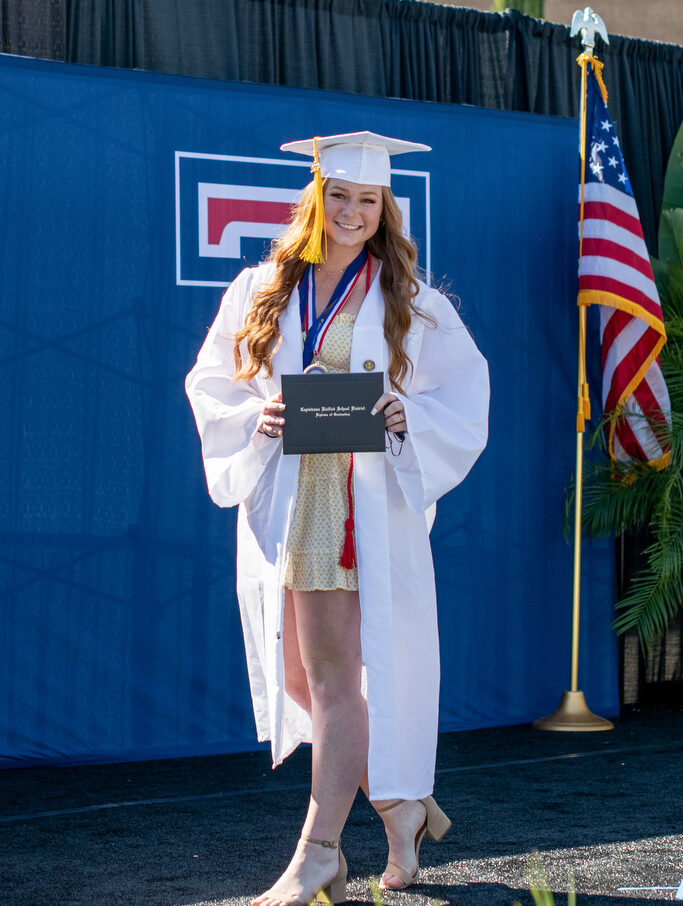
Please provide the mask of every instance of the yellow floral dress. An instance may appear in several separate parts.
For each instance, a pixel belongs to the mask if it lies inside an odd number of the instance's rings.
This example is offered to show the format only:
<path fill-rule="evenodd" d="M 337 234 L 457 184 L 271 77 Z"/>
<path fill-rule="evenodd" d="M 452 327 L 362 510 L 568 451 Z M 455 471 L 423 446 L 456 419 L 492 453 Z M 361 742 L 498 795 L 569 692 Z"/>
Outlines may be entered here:
<path fill-rule="evenodd" d="M 350 453 L 331 453 L 327 454 L 302 454 L 300 463 L 297 499 L 288 541 L 284 585 L 289 588 L 304 591 L 341 589 L 358 590 L 357 567 L 347 569 L 339 565 L 345 537 L 345 522 L 348 517 L 347 481 L 350 463 Z M 329 372 L 349 372 L 351 342 L 355 315 L 339 312 L 328 329 L 319 354 L 313 360 L 324 365 Z"/>

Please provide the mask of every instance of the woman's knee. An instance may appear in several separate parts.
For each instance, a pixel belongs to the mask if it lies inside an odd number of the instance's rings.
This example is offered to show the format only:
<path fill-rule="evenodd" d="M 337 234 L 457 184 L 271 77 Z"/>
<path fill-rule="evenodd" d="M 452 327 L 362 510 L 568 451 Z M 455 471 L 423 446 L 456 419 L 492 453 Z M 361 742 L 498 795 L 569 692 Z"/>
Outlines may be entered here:
<path fill-rule="evenodd" d="M 350 652 L 345 652 L 343 656 L 336 658 L 331 658 L 327 656 L 309 657 L 304 660 L 304 667 L 306 672 L 307 686 L 312 700 L 324 707 L 336 704 L 340 702 L 360 695 L 361 677 L 361 661 Z"/>
<path fill-rule="evenodd" d="M 294 592 L 299 655 L 306 674 L 308 688 L 312 699 L 323 707 L 359 693 L 362 661 L 360 635 L 360 613 L 358 593 L 340 590 L 320 592 Z"/>

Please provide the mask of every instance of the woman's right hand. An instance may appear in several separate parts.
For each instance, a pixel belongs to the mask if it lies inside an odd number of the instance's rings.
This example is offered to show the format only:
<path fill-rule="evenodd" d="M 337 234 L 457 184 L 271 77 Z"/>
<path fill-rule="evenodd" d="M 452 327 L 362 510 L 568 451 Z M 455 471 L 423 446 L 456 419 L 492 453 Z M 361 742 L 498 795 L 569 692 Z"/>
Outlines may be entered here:
<path fill-rule="evenodd" d="M 286 405 L 282 401 L 282 393 L 278 393 L 273 396 L 264 402 L 261 413 L 259 417 L 257 430 L 262 433 L 270 437 L 277 437 L 283 435 L 282 426 L 286 423 L 283 414 Z"/>

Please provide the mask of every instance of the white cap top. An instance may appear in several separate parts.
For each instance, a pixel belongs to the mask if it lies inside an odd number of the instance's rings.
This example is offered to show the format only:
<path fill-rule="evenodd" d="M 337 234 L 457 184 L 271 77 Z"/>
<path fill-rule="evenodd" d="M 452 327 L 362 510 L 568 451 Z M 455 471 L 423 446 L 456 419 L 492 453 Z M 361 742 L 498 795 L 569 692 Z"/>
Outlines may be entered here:
<path fill-rule="evenodd" d="M 322 178 L 333 177 L 354 183 L 367 185 L 390 186 L 390 155 L 419 151 L 431 151 L 431 147 L 427 145 L 383 136 L 367 131 L 319 137 L 317 141 Z M 280 150 L 314 156 L 314 146 L 313 139 L 284 143 Z"/>

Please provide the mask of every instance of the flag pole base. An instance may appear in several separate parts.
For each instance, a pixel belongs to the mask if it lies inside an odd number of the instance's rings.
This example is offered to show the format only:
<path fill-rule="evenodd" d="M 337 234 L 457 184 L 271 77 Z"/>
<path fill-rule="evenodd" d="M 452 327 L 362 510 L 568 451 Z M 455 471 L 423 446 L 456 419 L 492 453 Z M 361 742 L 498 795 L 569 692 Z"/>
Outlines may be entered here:
<path fill-rule="evenodd" d="M 535 721 L 532 725 L 535 729 L 551 731 L 586 732 L 609 730 L 614 729 L 614 724 L 608 720 L 592 713 L 588 708 L 582 691 L 564 691 L 559 707 L 553 713 Z"/>

